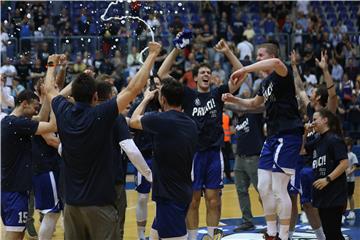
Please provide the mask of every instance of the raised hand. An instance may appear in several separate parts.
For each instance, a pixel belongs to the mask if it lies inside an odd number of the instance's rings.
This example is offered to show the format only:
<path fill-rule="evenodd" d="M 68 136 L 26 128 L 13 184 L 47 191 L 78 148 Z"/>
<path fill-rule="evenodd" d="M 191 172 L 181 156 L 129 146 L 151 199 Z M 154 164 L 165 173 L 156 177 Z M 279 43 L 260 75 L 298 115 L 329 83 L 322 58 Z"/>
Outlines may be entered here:
<path fill-rule="evenodd" d="M 151 91 L 148 87 L 144 93 L 144 100 L 151 101 L 153 98 L 154 100 L 155 95 L 157 94 L 159 90 L 157 89 L 156 89 L 152 91 Z"/>
<path fill-rule="evenodd" d="M 323 70 L 324 70 L 328 69 L 327 58 L 327 51 L 325 50 L 326 51 L 322 51 L 321 54 L 321 60 L 320 62 L 317 58 L 315 59 L 317 66 L 318 66 Z"/>
<path fill-rule="evenodd" d="M 60 55 L 58 54 L 53 54 L 49 56 L 48 59 L 48 64 L 50 63 L 54 65 L 55 67 L 58 63 L 59 64 Z"/>
<path fill-rule="evenodd" d="M 149 42 L 148 44 L 149 50 L 149 54 L 154 54 L 158 55 L 160 53 L 162 45 L 161 47 L 161 44 L 160 44 L 156 42 Z"/>
<path fill-rule="evenodd" d="M 224 53 L 230 51 L 230 49 L 225 40 L 221 39 L 215 46 L 214 49 L 218 52 Z"/>
<path fill-rule="evenodd" d="M 63 66 L 67 66 L 68 63 L 67 58 L 65 54 L 61 54 L 59 58 L 59 65 Z"/>
<path fill-rule="evenodd" d="M 238 83 L 243 81 L 245 80 L 247 76 L 247 72 L 246 71 L 244 66 L 243 68 L 242 68 L 238 70 L 231 74 L 230 78 L 234 85 L 238 84 Z"/>
<path fill-rule="evenodd" d="M 292 67 L 293 65 L 294 67 L 297 63 L 296 56 L 296 51 L 294 50 L 292 50 L 290 57 Z"/>

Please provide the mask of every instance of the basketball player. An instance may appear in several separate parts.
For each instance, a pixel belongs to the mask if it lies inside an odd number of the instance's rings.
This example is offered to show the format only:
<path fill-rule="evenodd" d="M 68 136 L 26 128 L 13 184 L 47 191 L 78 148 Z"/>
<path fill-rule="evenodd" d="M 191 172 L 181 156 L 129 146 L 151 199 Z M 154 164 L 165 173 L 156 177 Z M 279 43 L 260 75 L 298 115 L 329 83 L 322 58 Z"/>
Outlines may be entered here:
<path fill-rule="evenodd" d="M 155 112 L 143 115 L 147 104 L 154 98 L 156 90 L 146 92 L 143 100 L 134 112 L 130 120 L 130 127 L 137 129 L 142 129 L 151 133 L 154 135 L 154 159 L 152 167 L 153 171 L 153 193 L 152 198 L 156 203 L 156 214 L 150 234 L 150 240 L 161 239 L 187 240 L 187 233 L 185 220 L 189 205 L 191 201 L 192 191 L 191 173 L 193 158 L 198 137 L 197 127 L 194 121 L 183 112 L 181 106 L 184 96 L 184 88 L 181 83 L 172 78 L 163 79 L 163 83 L 159 95 L 159 101 L 163 112 Z"/>
<path fill-rule="evenodd" d="M 185 94 L 184 101 L 182 105 L 185 113 L 194 119 L 200 131 L 198 144 L 196 153 L 194 157 L 193 176 L 193 195 L 191 204 L 187 216 L 188 238 L 192 240 L 197 239 L 197 232 L 199 221 L 199 208 L 201 197 L 201 193 L 204 187 L 207 212 L 206 219 L 208 235 L 212 238 L 220 220 L 220 213 L 219 208 L 221 203 L 220 196 L 220 191 L 223 187 L 223 159 L 221 149 L 223 142 L 222 116 L 223 108 L 223 103 L 221 100 L 221 94 L 229 92 L 234 93 L 239 87 L 241 83 L 236 85 L 229 81 L 228 83 L 212 89 L 210 88 L 211 72 L 211 66 L 205 63 L 197 65 L 193 70 L 193 75 L 197 85 L 196 91 L 185 86 Z M 221 40 L 215 47 L 217 51 L 225 54 L 235 69 L 242 68 L 241 64 L 229 48 L 225 41 Z M 175 48 L 168 56 L 160 68 L 158 73 L 161 78 L 169 73 L 171 67 L 175 60 L 176 56 L 180 53 L 180 49 Z"/>
<path fill-rule="evenodd" d="M 267 227 L 267 233 L 265 233 L 265 239 L 277 239 L 277 209 L 280 223 L 279 239 L 287 240 L 288 238 L 292 204 L 287 189 L 290 178 L 295 172 L 295 169 L 297 161 L 293 159 L 298 157 L 301 148 L 302 142 L 303 125 L 298 110 L 293 75 L 291 69 L 284 64 L 278 57 L 279 49 L 277 45 L 272 43 L 266 43 L 259 46 L 257 54 L 257 63 L 242 68 L 232 74 L 231 79 L 235 83 L 240 83 L 246 74 L 257 71 L 263 71 L 269 75 L 262 81 L 259 91 L 255 97 L 250 99 L 243 99 L 234 97 L 230 94 L 225 94 L 222 100 L 233 102 L 250 109 L 258 107 L 265 102 L 266 111 L 267 137 L 263 147 L 259 161 L 258 178 L 258 190 L 262 200 Z"/>

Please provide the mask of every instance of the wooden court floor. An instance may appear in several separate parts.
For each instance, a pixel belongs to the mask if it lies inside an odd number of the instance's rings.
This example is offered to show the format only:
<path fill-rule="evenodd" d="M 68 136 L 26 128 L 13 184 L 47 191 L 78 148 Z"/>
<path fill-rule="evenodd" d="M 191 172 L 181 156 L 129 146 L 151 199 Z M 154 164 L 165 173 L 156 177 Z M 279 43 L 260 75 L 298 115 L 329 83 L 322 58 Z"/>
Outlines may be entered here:
<path fill-rule="evenodd" d="M 223 190 L 222 201 L 222 213 L 221 218 L 240 218 L 241 214 L 240 210 L 237 196 L 235 186 L 234 184 L 226 184 Z M 125 233 L 124 240 L 137 240 L 137 231 L 135 213 L 135 209 L 137 196 L 135 190 L 127 190 L 127 198 L 128 206 L 126 212 Z M 252 186 L 250 188 L 250 194 L 252 206 L 252 211 L 255 217 L 263 214 L 261 205 L 258 200 L 258 194 Z M 155 209 L 155 204 L 149 200 L 148 205 L 148 221 L 146 235 L 147 237 L 149 234 L 149 226 L 151 226 L 152 221 L 154 217 Z M 356 177 L 356 183 L 355 198 L 356 208 L 360 208 L 360 177 Z M 64 239 L 64 233 L 59 220 L 57 225 L 55 233 L 53 239 L 57 240 Z M 200 226 L 205 226 L 205 204 L 203 199 L 202 201 L 200 211 Z M 39 228 L 39 216 L 37 212 L 35 212 L 35 226 L 38 231 Z M 3 239 L 3 229 L 1 226 L 2 235 L 1 239 Z M 28 239 L 27 237 L 24 239 Z"/>

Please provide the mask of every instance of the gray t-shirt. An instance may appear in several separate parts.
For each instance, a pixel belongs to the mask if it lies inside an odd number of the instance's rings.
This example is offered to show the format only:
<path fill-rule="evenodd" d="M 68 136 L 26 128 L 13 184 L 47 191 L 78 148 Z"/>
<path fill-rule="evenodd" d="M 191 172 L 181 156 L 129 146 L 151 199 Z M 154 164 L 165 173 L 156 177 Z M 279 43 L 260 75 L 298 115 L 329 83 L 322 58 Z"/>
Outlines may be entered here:
<path fill-rule="evenodd" d="M 358 164 L 358 160 L 356 155 L 352 152 L 348 152 L 349 167 L 348 167 L 346 171 L 350 171 L 351 170 L 353 166 Z M 347 176 L 347 182 L 355 182 L 355 173 L 353 172 L 352 174 L 348 175 Z"/>

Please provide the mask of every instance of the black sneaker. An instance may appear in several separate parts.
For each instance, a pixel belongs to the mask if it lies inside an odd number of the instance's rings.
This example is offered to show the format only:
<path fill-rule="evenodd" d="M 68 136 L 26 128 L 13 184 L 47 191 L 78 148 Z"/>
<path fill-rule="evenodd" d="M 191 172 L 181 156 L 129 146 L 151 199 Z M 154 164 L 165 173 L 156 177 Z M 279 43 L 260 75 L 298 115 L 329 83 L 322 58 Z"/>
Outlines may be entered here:
<path fill-rule="evenodd" d="M 238 226 L 238 227 L 233 230 L 234 232 L 238 232 L 245 231 L 254 230 L 255 228 L 254 224 L 251 222 L 243 222 L 243 223 Z"/>

